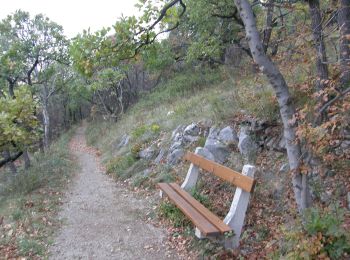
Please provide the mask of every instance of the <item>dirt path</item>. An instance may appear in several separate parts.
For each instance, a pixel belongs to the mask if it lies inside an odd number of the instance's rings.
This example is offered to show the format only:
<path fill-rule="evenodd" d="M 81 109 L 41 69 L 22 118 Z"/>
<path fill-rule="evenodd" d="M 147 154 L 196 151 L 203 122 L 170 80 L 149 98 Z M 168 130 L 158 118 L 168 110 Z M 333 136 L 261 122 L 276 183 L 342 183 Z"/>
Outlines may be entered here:
<path fill-rule="evenodd" d="M 107 176 L 101 172 L 98 160 L 93 150 L 85 145 L 84 127 L 80 127 L 71 143 L 71 150 L 78 158 L 81 170 L 74 180 L 72 186 L 67 195 L 67 200 L 59 217 L 64 220 L 64 225 L 58 233 L 54 243 L 50 250 L 51 259 L 166 259 L 174 259 L 174 255 L 165 248 L 164 244 L 165 234 L 159 229 L 141 220 L 150 205 L 144 205 L 147 201 L 138 199 L 127 190 L 114 182 Z"/>

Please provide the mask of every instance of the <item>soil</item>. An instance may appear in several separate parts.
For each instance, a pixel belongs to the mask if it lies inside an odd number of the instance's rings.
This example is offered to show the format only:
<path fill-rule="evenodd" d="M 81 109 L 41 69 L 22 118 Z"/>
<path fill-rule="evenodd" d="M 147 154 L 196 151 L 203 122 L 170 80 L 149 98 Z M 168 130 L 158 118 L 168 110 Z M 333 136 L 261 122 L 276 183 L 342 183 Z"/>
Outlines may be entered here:
<path fill-rule="evenodd" d="M 166 236 L 165 231 L 148 223 L 144 219 L 151 206 L 150 202 L 144 199 L 140 199 L 120 184 L 114 182 L 111 178 L 104 174 L 99 162 L 98 154 L 94 149 L 87 147 L 85 140 L 85 127 L 81 126 L 78 130 L 70 145 L 71 152 L 78 160 L 80 169 L 66 195 L 66 201 L 58 217 L 63 220 L 63 226 L 58 232 L 50 251 L 50 259 L 167 259 L 178 259 L 177 255 L 166 247 Z"/>

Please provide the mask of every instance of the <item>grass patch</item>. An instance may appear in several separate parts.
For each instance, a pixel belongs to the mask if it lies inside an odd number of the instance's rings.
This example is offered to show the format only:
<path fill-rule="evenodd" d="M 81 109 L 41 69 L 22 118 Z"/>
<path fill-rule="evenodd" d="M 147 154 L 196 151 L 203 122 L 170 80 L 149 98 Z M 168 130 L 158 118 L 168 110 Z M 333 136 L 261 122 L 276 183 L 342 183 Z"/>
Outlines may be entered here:
<path fill-rule="evenodd" d="M 47 258 L 48 254 L 47 250 L 51 240 L 54 230 L 59 226 L 59 222 L 56 218 L 58 209 L 62 202 L 61 201 L 63 195 L 62 191 L 71 177 L 76 167 L 70 155 L 67 151 L 68 143 L 74 131 L 72 130 L 62 136 L 57 142 L 52 145 L 50 149 L 46 154 L 40 153 L 35 153 L 32 159 L 32 167 L 27 170 L 19 168 L 17 176 L 13 176 L 8 172 L 3 172 L 0 181 L 1 185 L 0 198 L 0 219 L 3 219 L 3 225 L 0 225 L 0 255 L 5 257 L 5 259 L 27 257 L 36 259 L 39 258 Z"/>
<path fill-rule="evenodd" d="M 113 175 L 117 178 L 123 180 L 127 179 L 127 178 L 131 177 L 132 173 L 130 171 L 126 171 L 137 161 L 135 158 L 132 154 L 128 154 L 123 156 L 117 157 L 111 160 L 107 163 L 107 173 Z"/>

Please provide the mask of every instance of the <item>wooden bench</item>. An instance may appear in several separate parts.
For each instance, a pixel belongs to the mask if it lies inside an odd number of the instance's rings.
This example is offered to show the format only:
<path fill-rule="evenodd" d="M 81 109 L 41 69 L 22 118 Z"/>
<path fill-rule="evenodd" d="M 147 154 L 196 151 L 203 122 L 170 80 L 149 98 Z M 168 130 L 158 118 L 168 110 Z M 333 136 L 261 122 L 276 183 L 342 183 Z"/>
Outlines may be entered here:
<path fill-rule="evenodd" d="M 191 162 L 186 178 L 181 187 L 175 183 L 158 183 L 162 197 L 164 192 L 169 198 L 196 226 L 196 231 L 195 233 L 198 238 L 213 238 L 223 242 L 225 248 L 235 248 L 239 246 L 239 240 L 244 221 L 245 215 L 249 201 L 250 195 L 254 188 L 255 182 L 254 177 L 255 167 L 250 165 L 245 165 L 241 174 L 229 168 L 207 159 L 198 154 L 203 154 L 203 148 L 198 147 L 195 153 L 187 153 L 184 158 Z M 214 174 L 215 175 L 237 187 L 235 193 L 229 212 L 223 221 L 206 208 L 189 194 L 188 191 L 195 187 L 199 174 L 199 168 Z"/>

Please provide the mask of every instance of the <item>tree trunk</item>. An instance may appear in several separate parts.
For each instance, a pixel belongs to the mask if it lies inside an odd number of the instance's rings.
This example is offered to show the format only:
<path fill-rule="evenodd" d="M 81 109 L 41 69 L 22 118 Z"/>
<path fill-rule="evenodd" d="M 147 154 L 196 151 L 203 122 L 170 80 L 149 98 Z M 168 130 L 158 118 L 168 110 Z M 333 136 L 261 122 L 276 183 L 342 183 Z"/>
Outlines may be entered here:
<path fill-rule="evenodd" d="M 274 0 L 269 0 L 266 4 L 267 8 L 265 25 L 263 41 L 264 52 L 267 53 L 267 51 L 269 44 L 272 32 L 272 21 L 274 9 Z"/>
<path fill-rule="evenodd" d="M 300 213 L 309 206 L 310 196 L 308 191 L 307 178 L 302 176 L 299 169 L 302 157 L 300 145 L 297 141 L 295 127 L 295 123 L 292 123 L 295 110 L 287 84 L 283 76 L 276 65 L 275 65 L 265 53 L 256 24 L 256 22 L 251 5 L 247 0 L 234 0 L 236 6 L 244 23 L 246 33 L 246 37 L 254 60 L 259 66 L 262 71 L 267 77 L 275 92 L 279 104 L 280 114 L 282 119 L 284 131 L 284 137 L 286 141 L 286 146 L 290 168 L 292 172 L 293 176 L 292 180 L 295 199 Z"/>
<path fill-rule="evenodd" d="M 328 70 L 327 61 L 326 50 L 323 38 L 322 18 L 320 8 L 319 0 L 308 0 L 310 16 L 311 16 L 311 25 L 314 42 L 314 47 L 316 51 L 316 68 L 317 72 L 316 89 L 317 91 L 322 90 L 326 86 L 326 82 L 324 81 L 328 79 Z"/>
<path fill-rule="evenodd" d="M 23 153 L 24 164 L 25 168 L 26 169 L 30 168 L 31 164 L 29 155 L 28 150 L 25 150 Z"/>
<path fill-rule="evenodd" d="M 48 104 L 46 99 L 43 103 L 43 115 L 44 133 L 44 141 L 43 139 L 44 145 L 44 151 L 46 152 L 48 150 L 49 146 L 49 141 L 50 123 L 50 119 L 48 109 Z"/>
<path fill-rule="evenodd" d="M 14 163 L 11 159 L 11 156 L 9 151 L 3 151 L 3 156 L 5 161 L 7 161 L 7 164 L 12 173 L 15 174 L 17 173 L 17 169 Z"/>
<path fill-rule="evenodd" d="M 340 79 L 340 83 L 342 90 L 344 90 L 349 87 L 350 83 L 350 0 L 339 0 L 338 21 L 339 28 L 340 32 L 340 44 L 339 48 L 340 54 L 340 73 L 341 71 Z"/>

